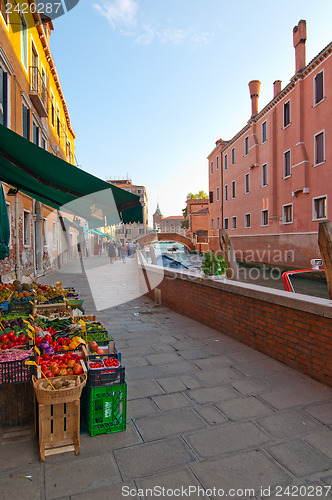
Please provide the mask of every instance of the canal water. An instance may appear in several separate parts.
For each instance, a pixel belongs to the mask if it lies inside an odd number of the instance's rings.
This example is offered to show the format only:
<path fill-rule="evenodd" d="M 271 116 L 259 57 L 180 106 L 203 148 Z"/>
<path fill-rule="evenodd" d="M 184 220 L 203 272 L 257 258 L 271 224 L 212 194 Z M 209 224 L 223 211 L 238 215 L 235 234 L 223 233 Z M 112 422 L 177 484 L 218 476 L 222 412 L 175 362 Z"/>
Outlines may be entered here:
<path fill-rule="evenodd" d="M 155 250 L 158 265 L 175 269 L 191 269 L 199 273 L 202 259 L 198 254 L 192 254 L 188 252 L 182 244 L 171 242 L 158 242 L 153 245 Z M 276 268 L 272 269 L 267 267 L 262 268 L 240 265 L 239 272 L 239 281 L 276 289 L 284 290 L 282 279 L 280 270 Z M 324 273 L 317 273 L 313 272 L 299 276 L 293 276 L 291 279 L 295 292 L 306 295 L 329 299 L 328 289 Z"/>

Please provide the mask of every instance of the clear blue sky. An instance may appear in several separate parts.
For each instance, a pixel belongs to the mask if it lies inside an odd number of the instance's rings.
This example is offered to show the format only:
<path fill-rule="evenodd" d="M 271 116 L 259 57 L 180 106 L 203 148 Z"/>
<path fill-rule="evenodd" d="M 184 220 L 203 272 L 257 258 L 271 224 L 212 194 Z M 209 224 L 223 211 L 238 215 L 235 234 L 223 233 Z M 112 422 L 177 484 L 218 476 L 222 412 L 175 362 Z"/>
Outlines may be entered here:
<path fill-rule="evenodd" d="M 272 98 L 274 81 L 279 78 L 285 87 L 294 73 L 295 60 L 291 31 L 301 18 L 307 20 L 307 63 L 332 40 L 332 0 L 251 1 L 193 0 L 80 0 L 78 7 L 54 21 L 55 30 L 51 36 L 51 47 L 77 138 L 75 144 L 78 163 L 86 170 L 101 178 L 130 177 L 134 183 L 146 186 L 149 200 L 149 217 L 151 221 L 158 199 L 162 213 L 166 216 L 181 214 L 187 193 L 208 190 L 208 170 L 206 157 L 212 150 L 218 138 L 229 139 L 249 121 L 251 110 L 248 82 L 256 78 L 262 82 L 259 108 L 264 107 Z"/>

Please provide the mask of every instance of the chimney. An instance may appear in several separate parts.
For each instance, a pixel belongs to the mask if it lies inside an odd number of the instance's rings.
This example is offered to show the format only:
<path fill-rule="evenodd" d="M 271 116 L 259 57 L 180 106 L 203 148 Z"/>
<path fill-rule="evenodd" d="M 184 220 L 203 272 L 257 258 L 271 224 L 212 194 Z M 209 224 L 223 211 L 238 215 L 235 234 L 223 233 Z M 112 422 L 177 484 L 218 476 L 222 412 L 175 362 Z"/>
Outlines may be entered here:
<path fill-rule="evenodd" d="M 258 112 L 258 101 L 261 83 L 261 82 L 257 80 L 254 80 L 249 82 L 249 87 L 250 95 L 252 102 L 252 112 L 251 117 L 254 117 Z"/>
<path fill-rule="evenodd" d="M 273 88 L 274 92 L 273 93 L 273 97 L 276 97 L 281 91 L 281 82 L 280 80 L 276 80 L 273 84 Z"/>
<path fill-rule="evenodd" d="M 300 20 L 297 26 L 293 27 L 293 45 L 295 49 L 295 68 L 296 73 L 301 70 L 306 66 L 306 62 L 305 45 L 307 37 L 306 32 L 306 20 Z"/>

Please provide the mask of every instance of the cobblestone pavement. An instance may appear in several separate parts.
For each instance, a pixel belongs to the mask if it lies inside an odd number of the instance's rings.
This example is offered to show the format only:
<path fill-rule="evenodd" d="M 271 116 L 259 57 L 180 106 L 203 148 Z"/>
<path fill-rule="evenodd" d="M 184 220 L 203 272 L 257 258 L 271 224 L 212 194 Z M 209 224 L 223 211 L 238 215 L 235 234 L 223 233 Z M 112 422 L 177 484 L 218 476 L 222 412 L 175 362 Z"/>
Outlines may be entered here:
<path fill-rule="evenodd" d="M 74 500 L 140 498 L 223 498 L 227 498 L 281 499 L 298 498 L 305 499 L 332 498 L 332 390 L 266 356 L 212 329 L 155 304 L 144 296 L 97 313 L 98 318 L 111 332 L 121 353 L 128 384 L 127 431 L 97 436 L 81 435 L 81 455 L 69 453 L 47 457 L 45 463 L 39 462 L 38 445 L 29 428 L 2 430 L 0 452 L 0 498 L 6 500 L 70 499 Z M 58 273 L 44 277 L 43 282 L 61 280 L 65 286 L 73 285 L 85 300 L 86 312 L 93 312 L 93 302 L 87 282 L 82 275 L 75 272 L 71 274 Z M 107 259 L 102 256 L 94 265 L 106 265 Z M 117 269 L 121 273 L 120 263 L 116 263 Z"/>

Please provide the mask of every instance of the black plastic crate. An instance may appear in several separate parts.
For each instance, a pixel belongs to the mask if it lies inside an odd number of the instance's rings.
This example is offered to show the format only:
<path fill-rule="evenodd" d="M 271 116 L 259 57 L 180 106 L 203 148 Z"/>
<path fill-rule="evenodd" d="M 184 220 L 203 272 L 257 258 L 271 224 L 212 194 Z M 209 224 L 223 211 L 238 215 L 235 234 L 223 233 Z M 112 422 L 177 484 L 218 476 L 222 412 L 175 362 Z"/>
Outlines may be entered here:
<path fill-rule="evenodd" d="M 125 382 L 125 367 L 121 366 L 117 367 L 107 367 L 91 369 L 90 367 L 90 363 L 99 362 L 104 362 L 97 356 L 90 356 L 87 362 L 88 368 L 88 381 L 87 385 L 90 387 L 94 387 L 115 385 L 124 384 Z M 118 359 L 118 354 L 109 354 L 103 357 Z"/>
<path fill-rule="evenodd" d="M 12 384 L 31 381 L 32 375 L 36 375 L 36 366 L 32 365 L 26 365 L 24 361 L 36 361 L 35 355 L 31 355 L 21 360 L 15 361 L 8 361 L 0 363 L 0 385 L 8 384 Z"/>

